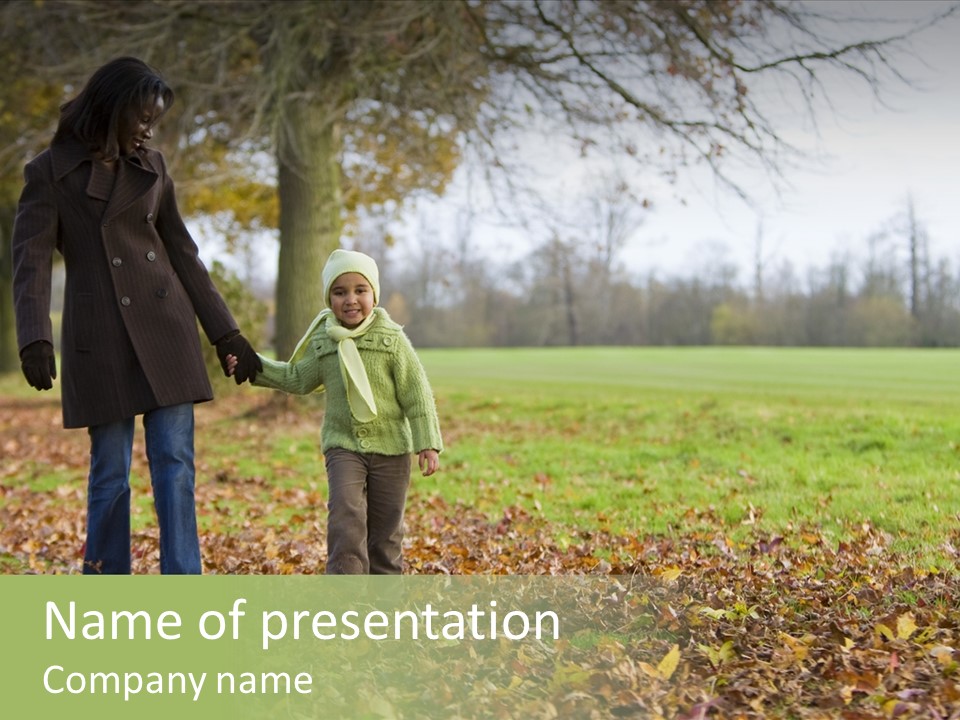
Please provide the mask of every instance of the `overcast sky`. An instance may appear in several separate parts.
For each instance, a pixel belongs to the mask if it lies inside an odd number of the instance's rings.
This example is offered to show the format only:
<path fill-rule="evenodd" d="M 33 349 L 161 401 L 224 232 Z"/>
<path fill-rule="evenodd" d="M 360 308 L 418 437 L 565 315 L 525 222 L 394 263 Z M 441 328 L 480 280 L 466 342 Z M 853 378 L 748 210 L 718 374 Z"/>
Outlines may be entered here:
<path fill-rule="evenodd" d="M 898 66 L 912 81 L 912 86 L 887 82 L 881 106 L 865 86 L 850 84 L 849 79 L 830 82 L 835 109 L 818 112 L 816 129 L 798 117 L 795 126 L 782 126 L 784 138 L 808 152 L 807 168 L 787 168 L 779 196 L 762 173 L 740 173 L 737 178 L 750 193 L 753 207 L 716 183 L 710 174 L 687 172 L 674 187 L 645 178 L 654 208 L 623 250 L 623 261 L 633 272 L 682 275 L 720 260 L 739 266 L 742 281 L 750 277 L 758 231 L 762 228 L 764 255 L 769 268 L 789 260 L 802 276 L 806 267 L 825 267 L 838 253 L 847 252 L 855 259 L 867 256 L 867 237 L 890 225 L 892 218 L 903 213 L 909 196 L 913 199 L 917 216 L 928 232 L 932 257 L 948 257 L 956 270 L 960 259 L 960 15 L 923 32 L 913 47 L 919 58 L 902 57 Z M 531 233 L 483 225 L 488 214 L 481 208 L 473 217 L 474 241 L 500 259 L 519 255 L 531 246 Z M 898 0 L 846 3 L 867 16 L 929 17 L 952 3 Z M 455 214 L 462 201 L 452 200 L 420 209 L 413 233 L 428 227 L 449 242 L 457 232 Z M 584 184 L 586 170 L 573 164 L 561 165 L 554 180 L 561 205 Z M 544 151 L 556 159 L 556 144 Z"/>
<path fill-rule="evenodd" d="M 857 262 L 866 257 L 869 237 L 891 225 L 892 220 L 903 213 L 910 196 L 919 220 L 927 231 L 932 258 L 948 257 L 955 272 L 960 265 L 960 13 L 922 33 L 912 47 L 919 58 L 901 57 L 898 67 L 911 79 L 911 85 L 886 83 L 881 106 L 866 87 L 844 80 L 830 81 L 835 109 L 818 112 L 816 129 L 800 116 L 777 125 L 787 140 L 807 152 L 806 168 L 787 168 L 779 195 L 763 173 L 738 173 L 737 178 L 751 195 L 752 206 L 718 184 L 709 173 L 684 172 L 675 186 L 669 186 L 654 175 L 635 178 L 653 206 L 622 252 L 622 260 L 631 273 L 685 276 L 724 261 L 738 267 L 741 282 L 750 282 L 758 232 L 762 231 L 764 256 L 768 269 L 789 261 L 802 278 L 808 268 L 823 268 L 838 254 L 847 253 Z M 465 173 L 458 171 L 460 182 L 444 201 L 421 204 L 411 215 L 405 230 L 410 237 L 391 253 L 401 262 L 408 253 L 420 256 L 424 247 L 455 246 L 467 226 L 471 245 L 494 261 L 518 259 L 547 233 L 542 227 L 512 230 L 492 222 L 495 213 L 475 196 L 466 204 L 463 191 Z M 558 141 L 530 149 L 544 179 L 554 184 L 553 201 L 565 209 L 595 181 L 596 171 L 578 164 L 576 152 L 565 156 Z M 930 17 L 949 8 L 952 2 L 933 0 L 872 0 L 844 3 L 867 17 Z M 259 275 L 266 269 L 276 276 L 276 242 L 260 244 L 261 258 L 254 260 Z M 202 254 L 214 257 L 217 243 L 200 238 Z"/>
<path fill-rule="evenodd" d="M 891 107 L 883 107 L 866 91 L 854 93 L 842 89 L 836 98 L 838 113 L 821 113 L 819 132 L 790 132 L 790 140 L 823 155 L 812 170 L 788 170 L 786 178 L 790 185 L 779 198 L 761 185 L 755 190 L 759 208 L 748 207 L 704 181 L 699 183 L 702 193 L 688 195 L 688 206 L 664 201 L 629 248 L 630 264 L 637 267 L 684 267 L 704 256 L 703 250 L 712 241 L 728 249 L 728 257 L 747 267 L 751 263 L 758 226 L 762 222 L 765 250 L 773 261 L 788 259 L 797 267 L 826 265 L 834 254 L 847 249 L 855 256 L 865 256 L 868 236 L 884 228 L 894 216 L 904 211 L 908 196 L 913 199 L 917 216 L 928 232 L 932 256 L 948 256 L 955 268 L 960 258 L 960 132 L 960 16 L 922 33 L 915 48 L 923 63 L 904 58 L 904 69 L 914 81 L 915 89 L 889 84 L 884 98 Z M 915 13 L 929 12 L 930 3 L 891 2 L 863 3 L 864 10 L 888 13 L 892 4 Z"/>

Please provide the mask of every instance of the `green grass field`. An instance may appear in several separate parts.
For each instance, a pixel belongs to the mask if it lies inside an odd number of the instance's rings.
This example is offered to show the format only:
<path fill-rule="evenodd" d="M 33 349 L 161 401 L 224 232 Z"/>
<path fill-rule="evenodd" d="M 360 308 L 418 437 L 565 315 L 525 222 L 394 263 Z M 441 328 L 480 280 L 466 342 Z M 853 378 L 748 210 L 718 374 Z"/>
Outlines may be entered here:
<path fill-rule="evenodd" d="M 598 349 L 434 350 L 421 352 L 440 402 L 450 446 L 435 490 L 496 512 L 498 506 L 516 503 L 568 528 L 606 526 L 618 532 L 667 533 L 720 525 L 733 535 L 751 528 L 773 533 L 811 523 L 841 540 L 851 528 L 868 524 L 891 535 L 898 550 L 935 557 L 960 524 L 960 373 L 960 351 L 720 348 L 602 348 Z M 420 481 L 417 486 L 426 493 L 432 481 Z"/>
<path fill-rule="evenodd" d="M 959 699 L 957 586 L 960 534 L 959 351 L 599 348 L 520 350 L 421 350 L 437 397 L 446 445 L 440 473 L 428 479 L 414 475 L 406 519 L 405 572 L 411 575 L 576 575 L 576 584 L 552 587 L 585 613 L 592 621 L 551 650 L 479 650 L 462 664 L 452 663 L 446 646 L 412 664 L 448 679 L 442 702 L 494 708 L 489 715 L 609 716 L 614 705 L 633 717 L 955 717 Z M 280 394 L 216 379 L 217 401 L 197 407 L 197 504 L 206 575 L 311 575 L 325 570 L 326 488 L 319 438 L 323 402 L 318 396 L 281 401 Z M 0 574 L 75 574 L 82 569 L 87 433 L 60 430 L 57 391 L 37 395 L 13 374 L 0 378 Z M 159 554 L 141 433 L 137 433 L 133 468 L 133 572 L 157 573 Z M 424 686 L 409 682 L 410 657 L 403 656 L 403 682 L 389 696 L 419 702 Z M 496 684 L 476 682 L 477 663 L 496 672 Z M 600 592 L 589 582 L 608 575 L 613 583 Z"/>
<path fill-rule="evenodd" d="M 891 547 L 923 562 L 945 566 L 956 562 L 949 543 L 960 546 L 960 373 L 960 351 L 893 350 L 580 348 L 576 349 L 422 350 L 421 355 L 437 395 L 446 444 L 441 473 L 431 478 L 413 477 L 412 500 L 438 497 L 475 508 L 494 520 L 514 506 L 551 523 L 557 543 L 573 542 L 584 529 L 639 535 L 720 531 L 730 538 L 783 533 L 814 525 L 837 543 L 867 525 L 890 536 Z M 293 411 L 269 417 L 246 411 L 267 401 L 268 391 L 218 382 L 218 401 L 201 407 L 211 416 L 198 424 L 198 467 L 202 480 L 258 478 L 271 488 L 305 488 L 324 497 L 326 490 L 318 444 L 320 413 L 316 399 L 296 400 Z M 59 461 L 40 456 L 19 461 L 18 471 L 1 479 L 7 485 L 27 483 L 41 490 L 83 481 L 85 435 L 79 430 L 66 435 L 52 426 L 42 431 L 49 439 L 69 435 L 78 450 L 63 449 Z M 36 394 L 16 374 L 0 378 L 0 396 L 17 403 L 54 402 L 56 393 Z M 255 516 L 262 522 L 293 523 L 299 510 L 264 496 Z M 139 526 L 153 524 L 148 498 L 139 492 Z M 247 517 L 244 497 L 215 521 Z M 134 468 L 136 482 L 148 485 L 142 462 Z"/>

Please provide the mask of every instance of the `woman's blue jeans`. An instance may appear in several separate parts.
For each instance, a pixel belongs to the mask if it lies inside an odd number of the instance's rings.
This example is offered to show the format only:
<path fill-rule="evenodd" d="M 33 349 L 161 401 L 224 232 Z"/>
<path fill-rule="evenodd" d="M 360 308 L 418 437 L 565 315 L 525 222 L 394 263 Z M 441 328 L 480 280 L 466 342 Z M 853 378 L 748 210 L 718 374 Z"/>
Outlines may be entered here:
<path fill-rule="evenodd" d="M 194 425 L 193 404 L 187 403 L 150 411 L 143 416 L 146 449 L 160 534 L 160 569 L 162 574 L 201 574 L 201 564 L 195 508 Z M 127 574 L 131 573 L 130 488 L 129 482 L 135 418 L 89 428 L 91 456 L 87 504 L 87 538 L 83 569 L 84 574 Z"/>

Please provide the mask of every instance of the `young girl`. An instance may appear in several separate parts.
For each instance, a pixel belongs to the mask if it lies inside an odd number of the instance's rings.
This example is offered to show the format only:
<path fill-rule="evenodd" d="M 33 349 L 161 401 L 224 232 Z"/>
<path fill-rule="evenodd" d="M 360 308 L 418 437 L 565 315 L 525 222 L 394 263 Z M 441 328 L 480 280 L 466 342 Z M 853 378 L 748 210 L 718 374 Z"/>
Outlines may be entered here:
<path fill-rule="evenodd" d="M 360 252 L 334 250 L 321 274 L 326 307 L 311 325 L 288 363 L 260 357 L 264 369 L 252 380 L 254 384 L 303 395 L 322 387 L 326 392 L 326 405 L 322 431 L 322 444 L 329 485 L 327 574 L 399 574 L 402 570 L 401 550 L 403 513 L 411 468 L 410 453 L 417 453 L 420 469 L 425 477 L 437 472 L 442 443 L 434 397 L 424 371 L 405 332 L 377 305 L 379 297 L 379 271 L 374 259 Z M 234 365 L 228 357 L 228 373 Z"/>
<path fill-rule="evenodd" d="M 120 57 L 97 69 L 77 96 L 63 105 L 52 145 L 26 165 L 24 185 L 15 221 L 12 241 L 14 305 L 22 370 L 29 384 L 38 390 L 50 389 L 56 376 L 50 309 L 53 251 L 62 253 L 66 276 L 61 340 L 63 425 L 67 428 L 87 427 L 91 443 L 84 573 L 123 574 L 131 572 L 129 479 L 135 416 L 141 414 L 160 533 L 160 568 L 162 573 L 195 574 L 201 571 L 194 493 L 194 403 L 213 399 L 197 331 L 198 319 L 209 340 L 215 343 L 225 372 L 227 354 L 240 358 L 234 373 L 238 383 L 253 376 L 260 365 L 212 282 L 177 208 L 174 187 L 161 152 L 148 147 L 155 126 L 173 102 L 174 93 L 156 71 L 136 58 Z"/>

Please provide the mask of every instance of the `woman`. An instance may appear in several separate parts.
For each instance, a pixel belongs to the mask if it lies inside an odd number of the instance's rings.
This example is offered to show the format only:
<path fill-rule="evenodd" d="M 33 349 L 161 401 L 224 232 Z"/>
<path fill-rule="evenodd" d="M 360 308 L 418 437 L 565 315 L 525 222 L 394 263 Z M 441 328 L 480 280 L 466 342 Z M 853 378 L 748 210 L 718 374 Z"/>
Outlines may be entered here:
<path fill-rule="evenodd" d="M 31 387 L 48 390 L 56 376 L 50 310 L 52 256 L 55 249 L 63 255 L 66 273 L 61 345 L 63 427 L 87 427 L 91 443 L 84 573 L 122 574 L 130 572 L 130 468 L 135 417 L 142 414 L 147 454 L 160 532 L 160 564 L 162 573 L 195 574 L 202 572 L 194 502 L 193 403 L 213 399 L 202 356 L 196 319 L 224 362 L 228 353 L 239 358 L 236 381 L 254 377 L 261 366 L 212 282 L 178 210 L 173 185 L 161 153 L 146 146 L 156 124 L 174 101 L 174 94 L 158 72 L 136 58 L 117 58 L 96 71 L 78 95 L 62 106 L 58 127 L 50 147 L 28 163 L 13 232 L 14 302 L 22 369 Z"/>

